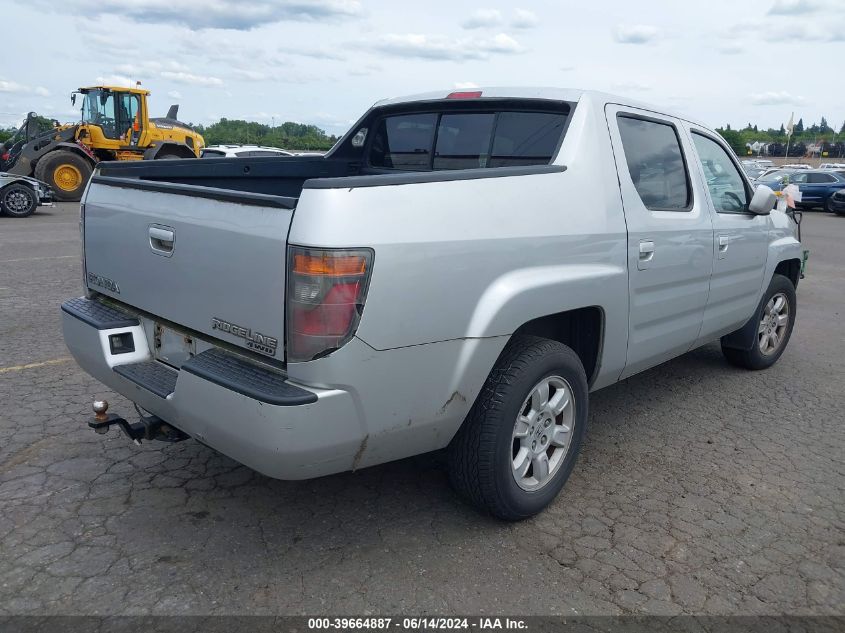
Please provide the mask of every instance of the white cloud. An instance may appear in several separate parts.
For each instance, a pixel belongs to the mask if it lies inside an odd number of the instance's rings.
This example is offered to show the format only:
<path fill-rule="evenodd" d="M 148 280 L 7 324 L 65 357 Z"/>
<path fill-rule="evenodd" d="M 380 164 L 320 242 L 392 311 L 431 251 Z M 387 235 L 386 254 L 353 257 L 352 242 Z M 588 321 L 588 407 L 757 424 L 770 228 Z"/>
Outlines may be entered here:
<path fill-rule="evenodd" d="M 653 87 L 649 83 L 631 80 L 632 81 L 625 81 L 614 83 L 612 86 L 613 90 L 621 92 L 639 92 L 650 91 Z"/>
<path fill-rule="evenodd" d="M 224 85 L 222 79 L 212 76 L 199 75 L 182 71 L 162 71 L 160 74 L 161 77 L 175 81 L 182 82 L 194 85 L 211 86 L 219 87 Z"/>
<path fill-rule="evenodd" d="M 724 55 L 736 55 L 741 54 L 745 52 L 745 48 L 741 44 L 729 42 L 719 47 L 719 52 Z"/>
<path fill-rule="evenodd" d="M 510 23 L 513 28 L 522 29 L 534 28 L 539 25 L 539 20 L 536 14 L 529 10 L 517 8 L 514 11 L 513 17 Z"/>
<path fill-rule="evenodd" d="M 132 87 L 135 83 L 132 78 L 124 75 L 114 74 L 109 75 L 103 75 L 96 77 L 96 83 L 99 85 L 103 85 L 125 87 Z"/>
<path fill-rule="evenodd" d="M 786 91 L 768 91 L 770 92 L 757 93 L 751 95 L 751 103 L 758 106 L 777 105 L 800 105 L 806 102 L 804 96 L 793 95 Z"/>
<path fill-rule="evenodd" d="M 167 92 L 167 96 L 174 99 L 182 99 L 182 95 L 179 91 L 173 90 Z"/>
<path fill-rule="evenodd" d="M 360 0 L 242 0 L 238 2 L 230 2 L 202 0 L 135 0 L 128 2 L 121 0 L 68 0 L 58 3 L 48 0 L 32 0 L 32 3 L 47 11 L 89 16 L 117 15 L 138 22 L 156 24 L 181 25 L 193 30 L 209 28 L 247 30 L 282 21 L 300 21 L 315 22 L 360 16 L 363 12 Z"/>
<path fill-rule="evenodd" d="M 768 12 L 771 15 L 799 15 L 813 13 L 821 9 L 821 3 L 813 0 L 776 0 L 774 4 Z"/>
<path fill-rule="evenodd" d="M 32 94 L 43 97 L 49 97 L 51 93 L 48 89 L 42 86 L 38 86 L 34 87 L 13 81 L 0 79 L 0 93 L 9 93 Z"/>
<path fill-rule="evenodd" d="M 500 33 L 491 38 L 477 39 L 456 39 L 438 35 L 432 36 L 417 34 L 387 34 L 369 46 L 382 53 L 398 57 L 434 60 L 444 60 L 459 61 L 475 59 L 486 59 L 492 54 L 517 54 L 525 50 L 515 39 L 505 33 Z"/>
<path fill-rule="evenodd" d="M 142 60 L 135 63 L 127 63 L 116 66 L 114 70 L 118 73 L 133 77 L 152 77 L 158 74 L 163 70 L 167 70 L 177 72 L 188 72 L 189 68 L 185 65 L 174 61 L 160 62 L 153 60 Z"/>
<path fill-rule="evenodd" d="M 637 44 L 644 44 L 654 41 L 660 37 L 660 31 L 656 27 L 649 25 L 625 25 L 621 24 L 616 26 L 613 32 L 614 38 L 618 43 Z"/>
<path fill-rule="evenodd" d="M 231 73 L 234 78 L 249 81 L 265 81 L 270 79 L 270 75 L 262 71 L 251 69 L 233 69 Z"/>
<path fill-rule="evenodd" d="M 493 27 L 501 24 L 503 20 L 501 12 L 495 9 L 488 9 L 483 8 L 475 10 L 470 17 L 461 24 L 464 29 L 472 29 L 488 27 Z"/>

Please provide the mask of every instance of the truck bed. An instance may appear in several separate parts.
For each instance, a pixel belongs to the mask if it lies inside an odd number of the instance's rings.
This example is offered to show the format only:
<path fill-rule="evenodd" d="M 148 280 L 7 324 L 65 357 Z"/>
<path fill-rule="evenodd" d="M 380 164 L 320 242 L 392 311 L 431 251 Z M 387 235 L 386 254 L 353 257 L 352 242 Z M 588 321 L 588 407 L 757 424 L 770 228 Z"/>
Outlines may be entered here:
<path fill-rule="evenodd" d="M 98 164 L 98 178 L 120 178 L 128 187 L 127 179 L 151 183 L 171 183 L 175 185 L 189 185 L 210 189 L 227 190 L 298 199 L 306 180 L 320 178 L 331 178 L 357 175 L 359 171 L 356 164 L 344 159 L 335 159 L 316 156 L 312 157 L 276 157 L 193 159 L 129 162 L 131 161 L 103 162 Z M 195 188 L 192 195 L 200 195 Z M 149 190 L 154 187 L 142 187 Z"/>

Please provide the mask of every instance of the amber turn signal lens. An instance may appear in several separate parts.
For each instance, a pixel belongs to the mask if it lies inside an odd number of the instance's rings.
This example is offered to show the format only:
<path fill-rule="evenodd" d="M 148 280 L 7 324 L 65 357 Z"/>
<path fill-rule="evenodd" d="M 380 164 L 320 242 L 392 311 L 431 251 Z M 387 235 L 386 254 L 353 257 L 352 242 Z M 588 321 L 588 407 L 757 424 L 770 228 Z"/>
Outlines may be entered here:
<path fill-rule="evenodd" d="M 301 274 L 320 276 L 341 276 L 360 275 L 366 273 L 366 259 L 362 256 L 334 256 L 327 254 L 318 255 L 304 254 L 295 254 L 293 272 Z"/>

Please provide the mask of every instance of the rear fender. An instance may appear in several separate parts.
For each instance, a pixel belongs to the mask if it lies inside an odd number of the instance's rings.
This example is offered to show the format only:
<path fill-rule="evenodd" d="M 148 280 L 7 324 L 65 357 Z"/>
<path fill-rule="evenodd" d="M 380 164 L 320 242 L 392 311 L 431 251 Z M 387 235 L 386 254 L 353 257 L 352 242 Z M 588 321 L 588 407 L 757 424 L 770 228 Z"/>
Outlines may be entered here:
<path fill-rule="evenodd" d="M 570 264 L 526 268 L 510 271 L 493 281 L 478 301 L 467 330 L 467 338 L 484 338 L 512 334 L 526 322 L 549 315 L 587 307 L 599 307 L 605 315 L 603 352 L 598 364 L 599 370 L 591 387 L 596 389 L 616 381 L 624 366 L 627 346 L 628 281 L 626 268 L 608 263 Z"/>
<path fill-rule="evenodd" d="M 187 145 L 178 143 L 157 141 L 153 143 L 151 147 L 144 152 L 143 160 L 152 160 L 156 159 L 161 155 L 174 154 L 182 158 L 196 158 L 196 154 Z"/>

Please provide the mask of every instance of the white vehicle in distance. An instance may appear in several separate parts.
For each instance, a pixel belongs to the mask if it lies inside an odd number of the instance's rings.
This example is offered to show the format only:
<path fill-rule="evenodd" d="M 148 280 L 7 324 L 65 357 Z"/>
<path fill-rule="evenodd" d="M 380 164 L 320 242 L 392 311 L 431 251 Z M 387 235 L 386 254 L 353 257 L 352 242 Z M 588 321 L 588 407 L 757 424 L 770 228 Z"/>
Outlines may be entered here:
<path fill-rule="evenodd" d="M 819 167 L 819 169 L 824 170 L 840 170 L 845 169 L 845 163 L 822 163 Z"/>
<path fill-rule="evenodd" d="M 226 144 L 224 145 L 215 145 L 206 147 L 201 150 L 201 158 L 261 157 L 276 156 L 294 156 L 294 153 L 278 148 L 253 145 Z"/>

